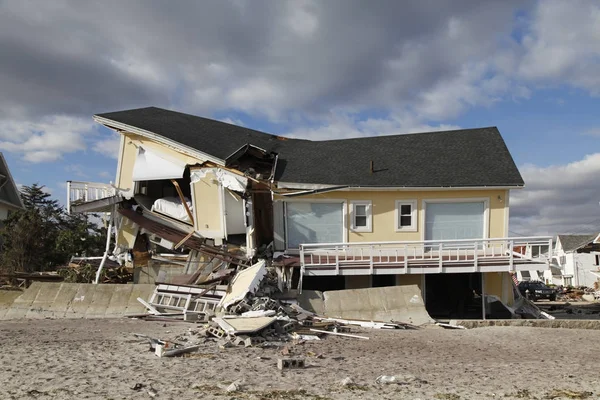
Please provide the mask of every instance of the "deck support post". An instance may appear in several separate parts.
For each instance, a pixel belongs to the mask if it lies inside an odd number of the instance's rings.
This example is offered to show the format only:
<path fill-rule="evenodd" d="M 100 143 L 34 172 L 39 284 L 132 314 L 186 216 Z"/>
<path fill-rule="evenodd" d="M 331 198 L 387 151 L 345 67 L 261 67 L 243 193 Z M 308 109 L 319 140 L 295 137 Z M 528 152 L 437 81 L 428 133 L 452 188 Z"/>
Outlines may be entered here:
<path fill-rule="evenodd" d="M 482 319 L 485 320 L 486 320 L 486 308 L 485 289 L 485 279 L 483 271 L 481 274 L 481 287 L 482 315 Z"/>

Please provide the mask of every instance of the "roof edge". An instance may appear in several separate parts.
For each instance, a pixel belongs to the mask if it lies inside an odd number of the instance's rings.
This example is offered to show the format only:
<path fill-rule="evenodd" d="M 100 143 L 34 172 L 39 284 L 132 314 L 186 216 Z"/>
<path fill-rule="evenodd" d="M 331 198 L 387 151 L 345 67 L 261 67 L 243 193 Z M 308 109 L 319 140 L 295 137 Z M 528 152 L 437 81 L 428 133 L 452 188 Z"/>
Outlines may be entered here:
<path fill-rule="evenodd" d="M 19 204 L 9 203 L 11 202 L 4 202 L 7 204 L 11 204 L 17 208 L 24 209 L 25 209 L 25 206 L 19 190 L 16 185 L 9 167 L 4 157 L 3 153 L 0 152 L 0 159 L 3 164 L 5 168 L 7 173 L 7 177 L 15 193 L 18 200 Z"/>
<path fill-rule="evenodd" d="M 185 153 L 193 157 L 202 159 L 213 162 L 221 166 L 225 166 L 225 161 L 217 157 L 193 148 L 171 139 L 165 137 L 159 134 L 140 128 L 97 115 L 93 116 L 94 121 L 99 123 L 111 129 L 133 133 L 156 141 L 162 144 L 167 145 L 181 149 Z"/>

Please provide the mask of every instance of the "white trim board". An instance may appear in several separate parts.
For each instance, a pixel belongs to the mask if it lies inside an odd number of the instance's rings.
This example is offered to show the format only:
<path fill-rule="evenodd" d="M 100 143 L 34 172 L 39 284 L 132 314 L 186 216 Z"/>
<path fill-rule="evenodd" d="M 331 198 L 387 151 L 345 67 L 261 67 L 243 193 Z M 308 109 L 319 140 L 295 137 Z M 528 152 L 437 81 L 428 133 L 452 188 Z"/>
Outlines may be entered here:
<path fill-rule="evenodd" d="M 474 186 L 428 187 L 396 186 L 360 186 L 346 185 L 347 187 L 336 189 L 340 191 L 438 191 L 477 190 L 495 190 L 518 189 L 524 188 L 524 186 Z M 277 188 L 286 189 L 301 189 L 305 190 L 318 189 L 326 189 L 335 188 L 344 185 L 334 184 L 320 184 L 304 183 L 282 182 L 276 182 Z"/>
<path fill-rule="evenodd" d="M 394 225 L 395 232 L 417 232 L 419 225 L 419 220 L 418 213 L 419 215 L 418 204 L 417 199 L 405 199 L 400 200 L 395 200 L 395 207 L 394 214 L 395 218 Z M 404 227 L 399 226 L 400 218 L 399 206 L 409 204 L 411 205 L 411 218 L 413 219 L 412 223 L 410 227 Z"/>
<path fill-rule="evenodd" d="M 349 208 L 348 212 L 349 214 L 349 218 L 350 230 L 354 232 L 361 233 L 371 233 L 373 230 L 373 221 L 372 200 L 351 200 L 349 204 Z M 366 215 L 366 227 L 356 227 L 355 222 L 355 205 L 365 205 Z"/>
<path fill-rule="evenodd" d="M 222 166 L 225 166 L 225 161 L 213 156 L 188 146 L 182 144 L 178 142 L 155 133 L 139 128 L 95 115 L 93 118 L 97 122 L 118 131 L 121 130 L 125 132 L 118 132 L 123 135 L 126 132 L 136 134 L 155 141 L 173 149 L 181 152 L 191 157 L 201 160 L 210 161 Z"/>
<path fill-rule="evenodd" d="M 422 212 L 421 221 L 419 224 L 419 228 L 421 231 L 421 240 L 425 241 L 425 233 L 426 213 L 427 203 L 469 203 L 482 202 L 484 203 L 483 230 L 483 235 L 482 239 L 489 239 L 489 233 L 490 201 L 490 197 L 483 197 L 481 198 L 442 198 L 422 199 L 421 212 Z"/>

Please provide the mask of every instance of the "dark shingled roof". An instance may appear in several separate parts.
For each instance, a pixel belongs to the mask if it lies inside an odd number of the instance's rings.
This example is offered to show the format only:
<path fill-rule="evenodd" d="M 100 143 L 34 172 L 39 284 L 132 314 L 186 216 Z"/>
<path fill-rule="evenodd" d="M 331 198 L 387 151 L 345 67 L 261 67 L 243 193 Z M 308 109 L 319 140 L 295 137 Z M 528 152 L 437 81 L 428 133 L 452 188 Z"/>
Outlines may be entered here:
<path fill-rule="evenodd" d="M 266 133 L 209 119 L 153 107 L 97 115 L 100 117 L 149 131 L 224 160 L 247 143 L 278 154 L 278 161 L 275 180 L 283 182 L 360 186 L 441 187 L 523 186 L 523 180 L 497 128 L 493 127 L 449 131 L 322 141 L 313 141 L 298 139 L 286 139 Z M 371 160 L 374 166 L 374 172 L 369 171 Z"/>
<path fill-rule="evenodd" d="M 593 234 L 572 235 L 564 234 L 558 235 L 558 238 L 560 241 L 564 252 L 569 252 L 574 251 L 592 242 L 599 234 L 595 233 Z"/>

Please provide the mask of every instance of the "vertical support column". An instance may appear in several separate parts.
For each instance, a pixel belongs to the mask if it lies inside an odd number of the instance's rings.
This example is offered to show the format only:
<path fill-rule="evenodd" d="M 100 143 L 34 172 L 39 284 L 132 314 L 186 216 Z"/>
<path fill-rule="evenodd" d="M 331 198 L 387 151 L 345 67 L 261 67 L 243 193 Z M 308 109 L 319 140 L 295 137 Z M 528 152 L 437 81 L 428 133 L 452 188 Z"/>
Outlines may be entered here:
<path fill-rule="evenodd" d="M 374 247 L 372 244 L 370 247 L 370 274 L 373 275 L 374 271 L 374 258 L 373 260 Z"/>
<path fill-rule="evenodd" d="M 514 243 L 511 239 L 511 241 L 509 241 L 509 261 L 510 271 L 513 272 L 515 271 L 514 266 Z"/>
<path fill-rule="evenodd" d="M 98 284 L 104 265 L 108 257 L 110 249 L 111 235 L 112 228 L 114 217 L 116 211 L 116 207 L 114 204 L 111 209 L 111 214 L 108 226 L 107 233 L 107 238 L 105 250 L 103 257 L 96 273 L 94 284 Z"/>
<path fill-rule="evenodd" d="M 439 243 L 438 248 L 439 266 L 439 272 L 442 273 L 443 271 L 443 244 L 441 243 Z"/>
<path fill-rule="evenodd" d="M 486 320 L 486 309 L 485 290 L 485 277 L 484 273 L 481 273 L 481 289 L 482 309 L 482 319 L 485 320 Z"/>
<path fill-rule="evenodd" d="M 340 273 L 340 265 L 339 254 L 340 250 L 338 246 L 335 246 L 335 255 L 336 271 L 336 275 L 339 275 Z"/>
<path fill-rule="evenodd" d="M 303 278 L 305 270 L 305 269 L 304 248 L 302 244 L 300 244 L 300 262 L 301 264 L 300 273 L 298 285 L 298 293 L 302 293 L 302 288 Z"/>
<path fill-rule="evenodd" d="M 71 181 L 67 181 L 67 213 L 70 214 L 71 212 L 71 208 L 70 210 L 71 204 Z"/>

